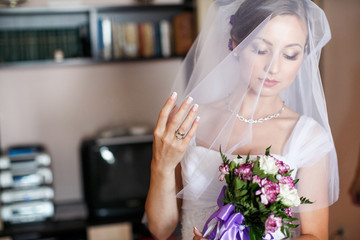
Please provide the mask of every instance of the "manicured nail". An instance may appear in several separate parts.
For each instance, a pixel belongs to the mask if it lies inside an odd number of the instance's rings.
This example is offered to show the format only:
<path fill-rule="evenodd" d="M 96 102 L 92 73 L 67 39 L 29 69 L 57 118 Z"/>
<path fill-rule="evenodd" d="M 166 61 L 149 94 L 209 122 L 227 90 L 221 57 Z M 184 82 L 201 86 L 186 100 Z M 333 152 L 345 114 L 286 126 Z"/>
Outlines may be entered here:
<path fill-rule="evenodd" d="M 201 121 L 200 120 L 200 116 L 197 116 L 195 120 L 197 122 Z"/>
<path fill-rule="evenodd" d="M 197 111 L 199 106 L 198 104 L 195 104 L 192 109 L 193 111 Z"/>
<path fill-rule="evenodd" d="M 193 98 L 192 97 L 188 97 L 186 100 L 187 105 L 188 104 L 191 104 L 193 100 Z"/>
<path fill-rule="evenodd" d="M 175 92 L 174 91 L 171 95 L 171 99 L 175 99 L 177 97 L 177 93 Z"/>

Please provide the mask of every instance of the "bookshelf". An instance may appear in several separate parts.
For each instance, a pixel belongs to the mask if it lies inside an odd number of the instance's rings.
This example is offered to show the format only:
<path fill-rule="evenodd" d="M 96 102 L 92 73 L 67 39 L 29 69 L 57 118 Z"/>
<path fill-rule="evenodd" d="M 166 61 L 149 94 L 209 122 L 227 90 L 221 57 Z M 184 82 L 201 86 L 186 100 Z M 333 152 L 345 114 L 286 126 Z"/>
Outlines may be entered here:
<path fill-rule="evenodd" d="M 53 7 L 31 8 L 0 9 L 0 67 L 46 64 L 56 64 L 69 65 L 121 61 L 131 61 L 160 59 L 178 57 L 183 57 L 186 53 L 194 39 L 195 31 L 193 13 L 193 7 L 191 3 L 165 5 L 145 4 L 108 7 L 89 7 L 83 6 L 68 8 L 58 8 Z"/>

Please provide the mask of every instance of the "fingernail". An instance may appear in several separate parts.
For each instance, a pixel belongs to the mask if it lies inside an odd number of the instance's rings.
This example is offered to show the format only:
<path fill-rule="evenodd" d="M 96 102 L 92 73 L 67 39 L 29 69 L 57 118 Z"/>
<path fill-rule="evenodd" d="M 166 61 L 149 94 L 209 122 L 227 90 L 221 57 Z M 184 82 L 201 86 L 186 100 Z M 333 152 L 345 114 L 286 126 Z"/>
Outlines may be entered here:
<path fill-rule="evenodd" d="M 197 116 L 195 120 L 197 122 L 201 121 L 200 120 L 200 116 Z"/>
<path fill-rule="evenodd" d="M 191 104 L 193 100 L 193 98 L 192 97 L 188 97 L 186 100 L 187 105 L 188 104 Z"/>
<path fill-rule="evenodd" d="M 174 91 L 171 95 L 171 99 L 175 99 L 177 95 L 176 91 L 175 93 Z"/>
<path fill-rule="evenodd" d="M 193 111 L 197 111 L 199 106 L 198 104 L 195 104 L 192 109 Z"/>

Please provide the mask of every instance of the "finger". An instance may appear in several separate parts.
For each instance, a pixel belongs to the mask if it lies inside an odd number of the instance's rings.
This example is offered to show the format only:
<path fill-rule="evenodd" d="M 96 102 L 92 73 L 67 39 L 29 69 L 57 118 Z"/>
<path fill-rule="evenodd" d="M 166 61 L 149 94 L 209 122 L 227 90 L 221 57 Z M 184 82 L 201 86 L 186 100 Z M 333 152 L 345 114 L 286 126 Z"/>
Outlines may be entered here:
<path fill-rule="evenodd" d="M 196 237 L 197 236 L 201 237 L 204 235 L 195 227 L 194 226 L 193 231 Z"/>
<path fill-rule="evenodd" d="M 188 132 L 186 136 L 183 140 L 185 140 L 185 141 L 187 145 L 191 140 L 195 134 L 200 122 L 200 116 L 197 116 L 193 122 L 191 127 Z"/>
<path fill-rule="evenodd" d="M 199 106 L 196 103 L 191 109 L 188 114 L 185 118 L 183 122 L 181 124 L 178 129 L 178 131 L 185 133 L 189 130 L 190 127 L 196 116 L 197 111 Z"/>
<path fill-rule="evenodd" d="M 170 121 L 171 121 L 178 110 L 179 108 L 176 104 L 171 111 L 168 118 L 167 125 L 169 122 Z"/>
<path fill-rule="evenodd" d="M 181 105 L 179 109 L 172 119 L 169 123 L 167 128 L 169 133 L 172 134 L 174 133 L 176 129 L 179 125 L 183 119 L 186 113 L 189 109 L 193 100 L 193 98 L 189 97 L 185 99 L 185 100 Z"/>
<path fill-rule="evenodd" d="M 161 131 L 164 131 L 170 114 L 174 107 L 175 107 L 175 103 L 177 98 L 177 93 L 175 92 L 173 92 L 164 105 L 159 114 L 158 120 L 155 128 L 156 128 Z"/>

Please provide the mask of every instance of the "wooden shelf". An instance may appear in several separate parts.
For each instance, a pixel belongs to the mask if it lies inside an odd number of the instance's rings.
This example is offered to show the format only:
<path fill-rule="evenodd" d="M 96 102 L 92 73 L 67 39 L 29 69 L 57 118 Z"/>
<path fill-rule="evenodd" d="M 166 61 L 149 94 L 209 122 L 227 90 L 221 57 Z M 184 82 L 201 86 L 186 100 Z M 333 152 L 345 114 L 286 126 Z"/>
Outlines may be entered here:
<path fill-rule="evenodd" d="M 174 17 L 181 13 L 189 11 L 193 13 L 193 7 L 191 3 L 183 4 L 153 5 L 140 5 L 105 7 L 85 7 L 57 8 L 53 7 L 31 8 L 0 9 L 0 68 L 17 67 L 21 66 L 30 67 L 42 65 L 43 66 L 61 66 L 91 64 L 115 62 L 143 61 L 184 57 L 175 54 L 165 55 L 159 52 L 159 40 L 153 45 L 157 52 L 147 57 L 105 57 L 102 53 L 102 35 L 99 19 L 110 19 L 118 24 L 135 23 L 135 24 L 150 23 L 156 24 L 163 20 L 169 21 L 171 25 Z M 60 61 L 54 61 L 55 50 L 60 50 Z M 171 44 L 171 51 L 173 52 L 174 43 Z M 114 47 L 113 41 L 111 42 L 112 49 Z"/>

